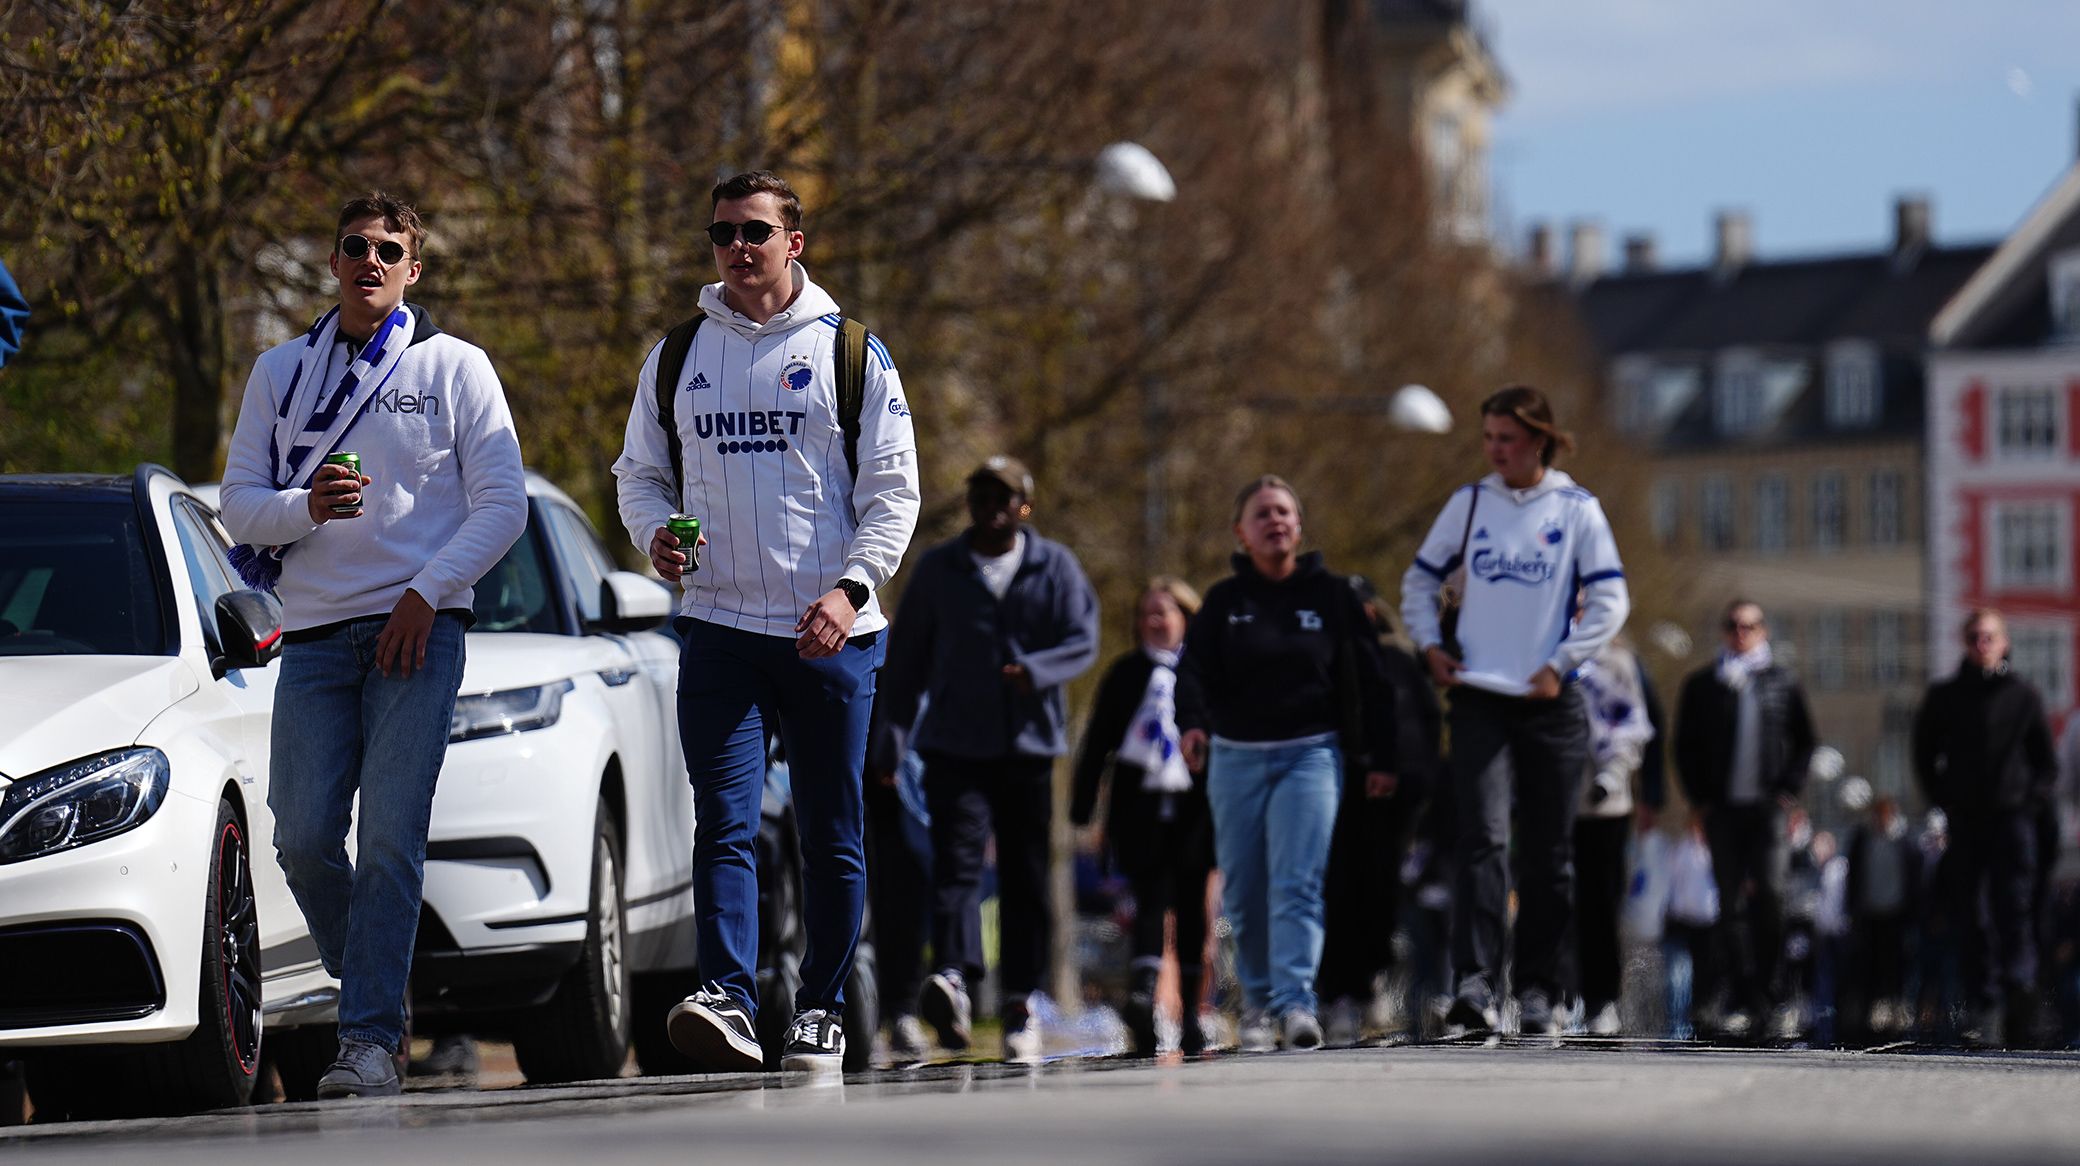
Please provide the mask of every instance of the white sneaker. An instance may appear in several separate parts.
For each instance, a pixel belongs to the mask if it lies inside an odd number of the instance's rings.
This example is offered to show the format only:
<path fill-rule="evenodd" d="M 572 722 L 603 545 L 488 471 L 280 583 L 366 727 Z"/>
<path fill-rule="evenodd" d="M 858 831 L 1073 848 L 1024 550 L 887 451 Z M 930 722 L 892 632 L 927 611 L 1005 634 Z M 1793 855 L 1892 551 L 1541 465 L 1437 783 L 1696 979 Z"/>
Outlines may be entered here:
<path fill-rule="evenodd" d="M 1028 1014 L 1024 1022 L 1015 1025 L 1007 1018 L 1003 1035 L 1004 1057 L 1007 1062 L 1018 1063 L 1034 1063 L 1043 1059 L 1043 1043 L 1039 1022 Z"/>
<path fill-rule="evenodd" d="M 1591 1035 L 1604 1037 L 1617 1036 L 1622 1032 L 1622 1026 L 1618 1008 L 1615 1002 L 1606 1002 L 1591 1018 L 1588 1023 L 1588 1031 Z"/>
<path fill-rule="evenodd" d="M 930 1050 L 930 1043 L 922 1023 L 915 1015 L 906 1014 L 896 1017 L 890 1027 L 889 1050 L 892 1059 L 912 1061 L 922 1059 Z"/>
<path fill-rule="evenodd" d="M 1295 1008 L 1285 1014 L 1282 1025 L 1284 1046 L 1290 1050 L 1312 1050 L 1322 1046 L 1324 1038 L 1322 1026 L 1314 1013 L 1305 1009 Z"/>
<path fill-rule="evenodd" d="M 1245 1053 L 1268 1053 L 1276 1049 L 1276 1038 L 1274 1026 L 1267 1015 L 1260 1009 L 1245 1010 L 1239 1029 L 1239 1050 Z"/>

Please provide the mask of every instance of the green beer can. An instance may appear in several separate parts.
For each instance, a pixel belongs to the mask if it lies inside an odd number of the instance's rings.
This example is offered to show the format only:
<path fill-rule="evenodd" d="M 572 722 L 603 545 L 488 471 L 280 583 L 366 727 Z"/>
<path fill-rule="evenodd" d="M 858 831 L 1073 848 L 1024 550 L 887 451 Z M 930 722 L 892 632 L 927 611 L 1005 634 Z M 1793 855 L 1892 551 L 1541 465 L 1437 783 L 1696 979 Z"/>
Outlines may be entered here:
<path fill-rule="evenodd" d="M 688 554 L 688 571 L 700 570 L 698 543 L 701 522 L 697 517 L 676 513 L 669 516 L 666 527 L 678 541 L 679 545 Z"/>
<path fill-rule="evenodd" d="M 335 452 L 325 459 L 325 464 L 346 466 L 355 474 L 357 482 L 361 472 L 361 460 L 357 452 Z M 362 507 L 358 504 L 351 506 L 330 506 L 331 514 L 340 517 L 355 517 L 362 514 Z"/>

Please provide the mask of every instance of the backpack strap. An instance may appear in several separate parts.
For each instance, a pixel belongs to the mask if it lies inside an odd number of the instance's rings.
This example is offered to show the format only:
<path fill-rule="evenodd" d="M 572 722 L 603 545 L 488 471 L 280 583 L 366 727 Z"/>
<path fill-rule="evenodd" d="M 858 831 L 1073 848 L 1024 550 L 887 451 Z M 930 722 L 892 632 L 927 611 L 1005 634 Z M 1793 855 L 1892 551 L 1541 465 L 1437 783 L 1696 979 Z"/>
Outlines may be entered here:
<path fill-rule="evenodd" d="M 684 505 L 683 450 L 676 422 L 676 399 L 679 377 L 691 349 L 694 337 L 704 318 L 704 314 L 697 314 L 672 328 L 664 339 L 654 379 L 657 418 L 666 440 L 674 486 L 674 510 Z"/>
<path fill-rule="evenodd" d="M 868 343 L 868 329 L 858 321 L 847 318 L 840 320 L 834 374 L 840 424 L 843 431 L 847 465 L 856 483 L 858 473 L 857 447 L 861 426 Z"/>

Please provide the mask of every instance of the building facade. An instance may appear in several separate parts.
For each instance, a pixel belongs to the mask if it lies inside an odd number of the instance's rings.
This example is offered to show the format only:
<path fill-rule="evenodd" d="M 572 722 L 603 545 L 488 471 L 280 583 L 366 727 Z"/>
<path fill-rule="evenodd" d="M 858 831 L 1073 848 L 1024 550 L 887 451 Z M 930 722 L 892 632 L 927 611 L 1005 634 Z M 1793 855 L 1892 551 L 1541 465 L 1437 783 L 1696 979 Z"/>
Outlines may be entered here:
<path fill-rule="evenodd" d="M 1967 614 L 1976 607 L 1999 607 L 2009 619 L 2013 666 L 2041 690 L 2058 732 L 2080 704 L 2080 589 L 2076 589 L 2076 547 L 2080 545 L 2080 165 L 2075 165 L 1933 321 L 1928 424 L 1930 539 L 1930 617 L 1924 634 L 1936 676 L 1953 670 L 1962 654 L 1960 631 Z"/>
<path fill-rule="evenodd" d="M 1912 713 L 1928 673 L 1925 639 L 1924 378 L 1928 321 L 1993 251 L 1988 246 L 1944 247 L 1931 238 L 1929 204 L 1908 197 L 1895 204 L 1893 246 L 1870 253 L 1765 261 L 1754 258 L 1746 216 L 1721 214 L 1711 263 L 1674 271 L 1656 267 L 1650 240 L 1627 239 L 1622 270 L 1603 272 L 1599 232 L 1578 226 L 1564 276 L 1604 362 L 1607 419 L 1654 467 L 1649 516 L 1656 539 L 1694 567 L 1685 604 L 1693 667 L 1707 663 L 1720 640 L 1719 622 L 1728 601 L 1745 597 L 1764 606 L 1778 653 L 1804 679 L 1822 741 L 1843 753 L 1846 773 L 1866 776 L 1880 793 L 1909 795 Z M 1549 264 L 1549 235 L 1534 231 L 1533 260 Z"/>

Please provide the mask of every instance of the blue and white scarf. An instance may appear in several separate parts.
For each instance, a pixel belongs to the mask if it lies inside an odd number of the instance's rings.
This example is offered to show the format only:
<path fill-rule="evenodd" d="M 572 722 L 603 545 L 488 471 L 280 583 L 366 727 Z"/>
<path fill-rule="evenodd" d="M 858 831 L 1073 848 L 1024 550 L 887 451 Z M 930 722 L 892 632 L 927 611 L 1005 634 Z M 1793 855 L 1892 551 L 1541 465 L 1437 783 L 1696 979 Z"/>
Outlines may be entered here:
<path fill-rule="evenodd" d="M 328 455 L 335 451 L 368 403 L 396 370 L 414 332 L 414 317 L 401 305 L 382 322 L 329 393 L 319 381 L 338 338 L 338 307 L 326 311 L 308 330 L 298 366 L 279 404 L 270 439 L 271 475 L 277 491 L 309 482 Z M 255 547 L 243 544 L 233 548 L 227 557 L 242 580 L 255 589 L 274 592 L 287 546 Z"/>
<path fill-rule="evenodd" d="M 1155 793 L 1181 793 L 1191 789 L 1192 781 L 1182 755 L 1175 715 L 1176 666 L 1180 653 L 1145 647 L 1144 651 L 1154 665 L 1141 702 L 1115 755 L 1120 761 L 1139 766 L 1146 772 L 1142 789 Z"/>

